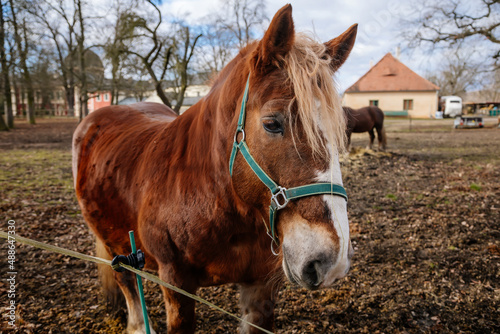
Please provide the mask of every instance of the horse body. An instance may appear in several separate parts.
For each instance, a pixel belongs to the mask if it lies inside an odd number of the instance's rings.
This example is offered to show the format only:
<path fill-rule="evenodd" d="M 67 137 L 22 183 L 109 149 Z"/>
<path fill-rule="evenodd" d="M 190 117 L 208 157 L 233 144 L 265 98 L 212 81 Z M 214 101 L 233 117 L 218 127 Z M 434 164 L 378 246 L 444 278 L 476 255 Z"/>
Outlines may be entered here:
<path fill-rule="evenodd" d="M 127 107 L 113 107 L 100 109 L 89 116 L 75 134 L 75 145 L 80 148 L 76 182 L 77 195 L 85 218 L 98 239 L 102 240 L 111 256 L 130 253 L 128 230 L 134 230 L 137 246 L 146 253 L 146 269 L 158 270 L 161 278 L 194 294 L 197 287 L 229 283 L 262 282 L 279 269 L 280 262 L 268 255 L 269 241 L 261 218 L 256 211 L 239 203 L 231 196 L 230 179 L 222 173 L 228 166 L 212 158 L 216 155 L 226 157 L 222 145 L 210 145 L 210 132 L 198 117 L 185 116 L 176 119 L 166 106 L 138 104 Z M 115 274 L 119 287 L 131 291 L 130 304 L 138 304 L 134 280 L 122 274 Z M 139 308 L 129 306 L 129 331 L 139 330 L 143 327 Z M 193 315 L 185 314 L 179 330 L 189 332 L 194 325 Z M 189 307 L 190 301 L 167 290 L 165 295 L 174 295 L 166 298 L 181 300 Z M 164 113 L 151 113 L 151 107 L 164 109 Z M 169 319 L 175 318 L 176 311 L 172 310 Z M 136 324 L 130 325 L 130 319 L 136 319 Z M 145 107 L 149 109 L 147 113 L 140 110 Z M 183 136 L 188 132 L 192 132 L 193 136 Z M 197 158 L 189 163 L 189 156 Z M 247 217 L 243 224 L 241 216 Z"/>
<path fill-rule="evenodd" d="M 379 145 L 379 149 L 386 149 L 386 137 L 383 125 L 384 119 L 384 114 L 381 109 L 375 106 L 370 106 L 357 109 L 353 109 L 349 107 L 342 107 L 346 115 L 347 123 L 346 133 L 348 138 L 348 145 L 350 145 L 350 140 L 352 132 L 357 133 L 369 132 L 370 140 L 369 148 L 372 149 L 374 140 L 375 139 L 374 128 L 377 132 Z"/>
<path fill-rule="evenodd" d="M 233 282 L 241 284 L 241 306 L 245 318 L 265 328 L 272 328 L 276 290 L 272 284 L 274 276 L 281 277 L 281 267 L 289 279 L 308 288 L 327 287 L 347 273 L 352 249 L 350 244 L 345 200 L 329 195 L 307 197 L 290 203 L 278 216 L 277 233 L 280 237 L 282 253 L 278 256 L 272 256 L 267 229 L 270 194 L 241 157 L 236 156 L 232 177 L 228 167 L 245 82 L 250 73 L 250 92 L 245 130 L 246 140 L 256 160 L 268 174 L 283 186 L 290 187 L 320 181 L 333 181 L 342 184 L 336 151 L 340 148 L 340 130 L 344 126 L 340 108 L 318 91 L 311 105 L 323 102 L 323 109 L 306 111 L 314 116 L 294 116 L 303 100 L 296 96 L 298 85 L 280 65 L 291 51 L 295 40 L 290 5 L 278 11 L 262 42 L 249 45 L 221 72 L 208 95 L 178 118 L 167 106 L 148 103 L 106 107 L 87 116 L 75 132 L 73 140 L 73 171 L 77 196 L 84 218 L 104 248 L 106 257 L 130 253 L 128 230 L 135 230 L 136 245 L 146 253 L 146 268 L 158 271 L 160 278 L 194 294 L 199 287 Z M 169 333 L 193 333 L 195 324 L 194 301 L 163 287 Z M 329 68 L 322 76 L 311 81 L 318 87 L 330 87 L 327 79 L 346 59 L 354 42 L 356 26 L 325 45 L 317 59 L 332 59 L 325 66 Z M 141 333 L 144 329 L 134 275 L 114 272 L 114 277 L 126 300 L 129 314 L 127 331 Z M 310 143 L 312 136 L 319 136 L 318 142 L 331 144 L 322 156 L 314 158 L 315 152 Z M 332 114 L 322 114 L 322 124 L 334 124 L 336 128 L 320 130 L 321 124 L 307 124 L 316 121 L 321 110 Z M 283 128 L 281 134 L 274 132 L 276 124 Z M 254 332 L 253 328 L 243 327 L 243 332 Z"/>

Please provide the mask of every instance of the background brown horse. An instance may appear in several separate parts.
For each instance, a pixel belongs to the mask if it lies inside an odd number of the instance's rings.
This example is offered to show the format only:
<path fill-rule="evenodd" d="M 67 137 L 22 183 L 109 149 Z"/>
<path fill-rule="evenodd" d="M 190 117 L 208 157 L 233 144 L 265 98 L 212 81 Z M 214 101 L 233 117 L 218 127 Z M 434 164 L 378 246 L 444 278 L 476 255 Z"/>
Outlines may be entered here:
<path fill-rule="evenodd" d="M 350 146 L 351 136 L 352 132 L 356 133 L 369 132 L 370 140 L 369 148 L 372 149 L 374 140 L 375 139 L 374 128 L 377 132 L 379 146 L 377 146 L 385 151 L 387 143 L 385 131 L 383 123 L 384 123 L 384 114 L 381 109 L 375 106 L 369 106 L 358 109 L 354 109 L 344 106 L 343 109 L 345 113 L 347 121 L 346 133 L 348 140 L 348 146 Z"/>
<path fill-rule="evenodd" d="M 342 184 L 338 153 L 344 147 L 345 120 L 332 76 L 347 58 L 353 45 L 357 29 L 355 25 L 338 37 L 324 44 L 295 33 L 290 5 L 286 5 L 276 14 L 262 40 L 245 47 L 222 71 L 205 98 L 178 117 L 166 106 L 148 103 L 103 108 L 87 116 L 73 134 L 73 172 L 77 197 L 85 219 L 97 238 L 99 255 L 109 257 L 130 252 L 127 232 L 134 229 L 137 246 L 146 253 L 146 269 L 157 270 L 161 279 L 194 294 L 199 287 L 235 282 L 240 284 L 241 311 L 246 320 L 269 329 L 273 328 L 274 305 L 277 283 L 285 274 L 290 280 L 309 289 L 328 287 L 347 274 L 352 254 L 345 198 L 329 194 L 306 197 L 292 202 L 278 213 L 276 233 L 280 241 L 279 256 L 272 255 L 268 236 L 270 192 L 249 167 L 240 153 L 235 157 L 232 177 L 229 170 L 229 162 L 246 82 L 249 77 L 249 92 L 246 111 L 245 140 L 255 160 L 276 183 L 287 188 L 319 182 Z M 195 325 L 194 300 L 162 287 L 167 313 L 168 333 L 193 333 Z M 126 300 L 128 311 L 128 332 L 145 332 L 134 275 L 129 273 L 103 272 L 104 277 L 114 276 L 114 280 L 106 279 L 108 292 L 117 292 L 115 280 Z M 256 329 L 243 327 L 242 332 L 253 333 Z"/>

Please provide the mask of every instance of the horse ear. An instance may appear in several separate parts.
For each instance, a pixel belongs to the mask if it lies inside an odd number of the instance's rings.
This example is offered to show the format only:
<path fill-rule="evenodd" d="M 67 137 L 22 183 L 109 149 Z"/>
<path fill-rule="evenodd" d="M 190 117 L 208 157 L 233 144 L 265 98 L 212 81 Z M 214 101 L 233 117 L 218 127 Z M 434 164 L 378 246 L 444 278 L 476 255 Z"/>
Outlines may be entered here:
<path fill-rule="evenodd" d="M 271 66 L 275 66 L 279 64 L 287 53 L 289 52 L 294 42 L 295 33 L 294 32 L 294 25 L 292 17 L 292 6 L 288 3 L 278 11 L 273 18 L 263 38 L 260 42 L 253 56 L 254 64 L 255 69 L 264 72 Z"/>
<path fill-rule="evenodd" d="M 332 58 L 331 66 L 335 72 L 345 61 L 349 55 L 354 45 L 357 33 L 357 24 L 354 24 L 343 33 L 339 36 L 325 43 L 328 52 Z"/>

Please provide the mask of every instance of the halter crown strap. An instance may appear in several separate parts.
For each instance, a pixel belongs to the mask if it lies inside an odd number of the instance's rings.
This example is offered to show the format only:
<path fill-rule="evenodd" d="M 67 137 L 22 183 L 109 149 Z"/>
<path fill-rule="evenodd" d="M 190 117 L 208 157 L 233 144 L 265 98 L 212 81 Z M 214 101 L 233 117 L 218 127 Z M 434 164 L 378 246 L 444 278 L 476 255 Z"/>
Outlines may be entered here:
<path fill-rule="evenodd" d="M 276 245 L 279 245 L 279 241 L 276 236 L 275 231 L 275 220 L 277 211 L 285 207 L 289 201 L 307 196 L 320 195 L 335 195 L 343 197 L 347 200 L 347 195 L 343 186 L 332 183 L 316 183 L 287 189 L 276 184 L 259 165 L 251 155 L 245 140 L 245 133 L 244 129 L 246 112 L 246 104 L 248 96 L 250 73 L 247 80 L 241 105 L 237 128 L 235 133 L 234 140 L 229 162 L 229 167 L 230 175 L 232 176 L 235 158 L 238 151 L 240 151 L 245 160 L 256 175 L 270 190 L 271 194 L 270 215 L 270 227 L 268 234 Z M 238 143 L 238 134 L 243 134 L 241 139 Z"/>
<path fill-rule="evenodd" d="M 230 175 L 232 176 L 234 162 L 239 146 L 237 139 L 239 133 L 242 133 L 243 137 L 240 143 L 245 143 L 245 135 L 244 128 L 246 112 L 246 104 L 248 97 L 249 84 L 250 74 L 249 75 L 246 84 L 243 97 L 238 121 L 238 125 L 235 133 L 232 151 L 231 154 L 229 164 Z"/>

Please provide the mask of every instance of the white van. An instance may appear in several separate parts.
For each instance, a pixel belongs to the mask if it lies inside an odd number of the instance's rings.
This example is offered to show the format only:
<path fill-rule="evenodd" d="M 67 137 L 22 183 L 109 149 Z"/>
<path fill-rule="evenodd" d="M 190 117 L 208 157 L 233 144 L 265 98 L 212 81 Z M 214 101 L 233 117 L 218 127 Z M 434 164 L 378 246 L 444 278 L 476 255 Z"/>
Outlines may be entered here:
<path fill-rule="evenodd" d="M 444 117 L 456 117 L 461 115 L 462 113 L 462 100 L 460 97 L 456 96 L 444 96 L 440 98 L 440 107 Z"/>

